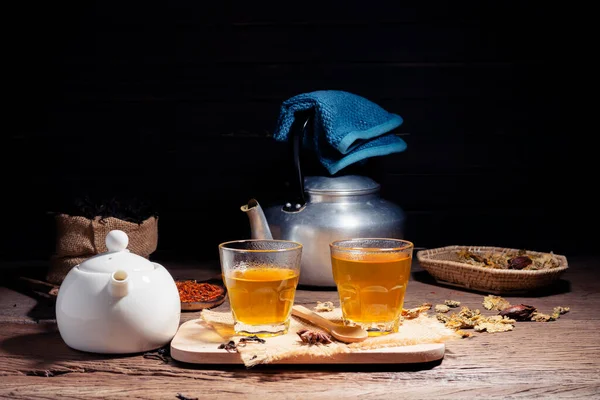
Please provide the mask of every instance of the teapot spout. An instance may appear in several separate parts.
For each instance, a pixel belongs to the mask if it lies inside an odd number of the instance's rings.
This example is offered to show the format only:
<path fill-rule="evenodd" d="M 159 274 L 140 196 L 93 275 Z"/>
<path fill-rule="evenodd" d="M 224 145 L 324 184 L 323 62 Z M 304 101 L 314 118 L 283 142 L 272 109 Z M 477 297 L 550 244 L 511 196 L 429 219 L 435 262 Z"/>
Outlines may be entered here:
<path fill-rule="evenodd" d="M 248 204 L 241 206 L 241 210 L 245 212 L 249 219 L 251 231 L 251 239 L 273 239 L 271 232 L 269 227 L 264 213 L 258 201 L 254 199 L 250 199 Z"/>
<path fill-rule="evenodd" d="M 118 298 L 122 298 L 128 294 L 129 284 L 128 273 L 122 270 L 118 270 L 111 274 L 109 284 L 109 290 L 113 297 Z"/>

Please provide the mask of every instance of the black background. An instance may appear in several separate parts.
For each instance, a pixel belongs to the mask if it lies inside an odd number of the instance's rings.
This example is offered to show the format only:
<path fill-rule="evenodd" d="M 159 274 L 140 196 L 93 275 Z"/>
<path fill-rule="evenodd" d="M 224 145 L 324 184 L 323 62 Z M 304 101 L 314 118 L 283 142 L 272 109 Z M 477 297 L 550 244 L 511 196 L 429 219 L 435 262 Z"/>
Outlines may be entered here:
<path fill-rule="evenodd" d="M 252 2 L 220 3 L 192 1 L 155 3 L 99 2 L 21 4 L 5 14 L 11 22 L 5 52 L 7 62 L 3 157 L 5 211 L 0 255 L 4 259 L 48 259 L 54 248 L 53 212 L 61 212 L 78 196 L 115 197 L 136 196 L 152 203 L 160 213 L 158 257 L 215 258 L 218 242 L 249 237 L 247 218 L 238 208 L 254 196 L 264 206 L 280 202 L 290 177 L 288 148 L 270 138 L 283 100 L 313 90 L 341 89 L 364 96 L 406 120 L 397 131 L 409 145 L 404 153 L 373 159 L 366 166 L 349 170 L 374 177 L 382 186 L 382 196 L 400 205 L 408 213 L 407 237 L 419 247 L 470 244 L 517 247 L 572 255 L 593 252 L 596 235 L 582 229 L 595 219 L 595 198 L 586 191 L 597 184 L 589 173 L 594 157 L 587 140 L 594 128 L 582 129 L 574 121 L 582 119 L 566 110 L 581 97 L 570 94 L 582 72 L 568 70 L 575 62 L 574 31 L 565 25 L 570 16 L 557 6 L 536 7 L 532 2 L 491 2 L 423 4 L 362 2 L 280 3 L 274 6 Z M 319 166 L 306 160 L 306 173 L 319 173 Z"/>

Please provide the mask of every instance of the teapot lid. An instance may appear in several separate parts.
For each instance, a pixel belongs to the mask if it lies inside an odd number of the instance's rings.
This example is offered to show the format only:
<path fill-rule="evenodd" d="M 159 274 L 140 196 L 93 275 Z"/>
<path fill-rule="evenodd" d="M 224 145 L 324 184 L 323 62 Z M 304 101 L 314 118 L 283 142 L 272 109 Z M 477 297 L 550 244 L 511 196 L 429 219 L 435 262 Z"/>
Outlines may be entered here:
<path fill-rule="evenodd" d="M 305 190 L 310 194 L 346 195 L 358 195 L 375 193 L 380 190 L 380 185 L 376 182 L 368 177 L 356 175 L 347 175 L 337 177 L 315 176 L 305 177 Z"/>
<path fill-rule="evenodd" d="M 111 273 L 120 270 L 124 270 L 128 272 L 139 271 L 149 271 L 154 269 L 153 263 L 143 257 L 130 252 L 127 248 L 129 239 L 126 233 L 120 230 L 112 230 L 106 236 L 105 241 L 108 252 L 102 253 L 94 256 L 81 263 L 78 268 L 86 272 L 94 272 Z"/>

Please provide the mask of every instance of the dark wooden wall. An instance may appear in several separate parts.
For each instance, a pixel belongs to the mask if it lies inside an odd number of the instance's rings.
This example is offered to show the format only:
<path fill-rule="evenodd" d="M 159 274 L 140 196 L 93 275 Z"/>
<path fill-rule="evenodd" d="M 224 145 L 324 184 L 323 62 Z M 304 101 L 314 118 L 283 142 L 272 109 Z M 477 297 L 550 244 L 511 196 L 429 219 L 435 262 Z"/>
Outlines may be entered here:
<path fill-rule="evenodd" d="M 8 204 L 3 226 L 11 229 L 0 250 L 3 258 L 47 258 L 54 247 L 52 212 L 59 211 L 75 197 L 87 193 L 98 195 L 137 195 L 155 203 L 160 214 L 158 254 L 214 259 L 218 242 L 248 236 L 247 218 L 238 208 L 253 196 L 264 205 L 279 203 L 289 177 L 287 148 L 271 138 L 281 102 L 294 95 L 315 90 L 338 89 L 361 95 L 402 116 L 406 122 L 397 130 L 409 144 L 406 152 L 373 160 L 357 172 L 371 175 L 382 184 L 383 196 L 401 205 L 409 213 L 407 237 L 421 247 L 461 244 L 501 245 L 573 254 L 591 250 L 592 238 L 581 234 L 575 221 L 585 217 L 588 210 L 575 201 L 577 186 L 564 177 L 576 158 L 571 152 L 574 139 L 562 125 L 561 90 L 568 85 L 556 53 L 562 36 L 555 23 L 562 11 L 523 2 L 484 2 L 417 5 L 408 3 L 351 1 L 339 3 L 279 3 L 277 8 L 248 2 L 216 5 L 211 2 L 165 2 L 160 5 L 97 2 L 92 3 L 21 5 L 12 16 L 16 31 L 9 39 L 11 92 L 4 149 L 4 181 Z M 320 172 L 308 160 L 307 173 Z"/>

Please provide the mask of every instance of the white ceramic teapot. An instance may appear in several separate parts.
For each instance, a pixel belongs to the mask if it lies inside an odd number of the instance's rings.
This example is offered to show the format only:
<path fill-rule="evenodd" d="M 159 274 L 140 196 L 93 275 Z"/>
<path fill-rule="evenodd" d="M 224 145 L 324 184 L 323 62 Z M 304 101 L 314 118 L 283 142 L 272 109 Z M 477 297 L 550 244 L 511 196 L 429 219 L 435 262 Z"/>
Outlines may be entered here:
<path fill-rule="evenodd" d="M 86 352 L 121 354 L 143 352 L 159 348 L 169 343 L 174 336 L 179 326 L 181 310 L 179 292 L 172 277 L 165 268 L 127 250 L 128 238 L 124 231 L 117 230 L 110 231 L 105 239 L 108 252 L 94 256 L 71 269 L 60 287 L 56 304 L 56 318 L 61 337 L 69 347 Z"/>

